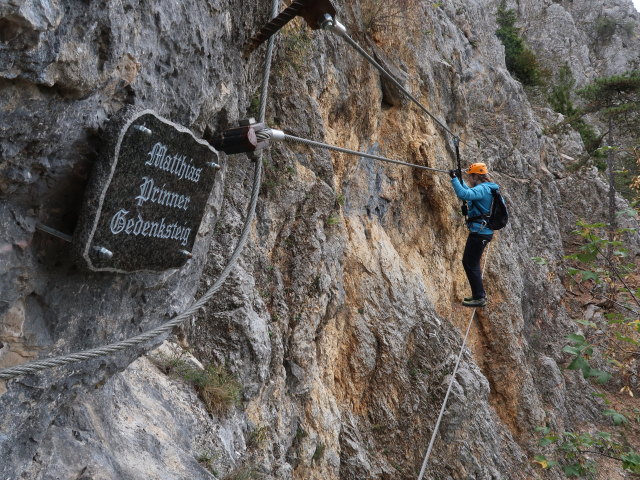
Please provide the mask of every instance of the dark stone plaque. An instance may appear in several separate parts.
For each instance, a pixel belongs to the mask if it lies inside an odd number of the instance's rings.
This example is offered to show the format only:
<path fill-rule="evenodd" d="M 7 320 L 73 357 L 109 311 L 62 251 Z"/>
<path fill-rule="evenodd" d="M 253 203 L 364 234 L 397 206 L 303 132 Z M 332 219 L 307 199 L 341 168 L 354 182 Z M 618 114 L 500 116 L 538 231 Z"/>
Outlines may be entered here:
<path fill-rule="evenodd" d="M 196 138 L 191 131 L 159 116 L 150 110 L 138 111 L 126 110 L 110 123 L 107 129 L 107 147 L 102 159 L 97 164 L 88 188 L 84 207 L 75 235 L 80 254 L 91 270 L 124 272 L 143 271 L 159 271 L 181 267 L 188 260 L 212 190 L 218 168 L 218 152 L 204 140 Z"/>

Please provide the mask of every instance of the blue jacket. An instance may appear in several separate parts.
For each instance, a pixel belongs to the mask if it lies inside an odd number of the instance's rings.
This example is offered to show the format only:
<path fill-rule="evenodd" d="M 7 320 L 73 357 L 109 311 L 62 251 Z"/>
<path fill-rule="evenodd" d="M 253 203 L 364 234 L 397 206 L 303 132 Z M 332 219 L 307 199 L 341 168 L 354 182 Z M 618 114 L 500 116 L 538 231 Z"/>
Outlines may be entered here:
<path fill-rule="evenodd" d="M 468 202 L 468 218 L 476 216 L 488 214 L 490 209 L 494 190 L 500 189 L 498 185 L 492 182 L 484 182 L 472 188 L 468 187 L 464 182 L 455 177 L 451 181 L 453 187 L 456 194 L 460 199 Z M 485 235 L 492 235 L 494 231 L 482 225 L 482 220 L 472 221 L 467 223 L 470 232 Z"/>

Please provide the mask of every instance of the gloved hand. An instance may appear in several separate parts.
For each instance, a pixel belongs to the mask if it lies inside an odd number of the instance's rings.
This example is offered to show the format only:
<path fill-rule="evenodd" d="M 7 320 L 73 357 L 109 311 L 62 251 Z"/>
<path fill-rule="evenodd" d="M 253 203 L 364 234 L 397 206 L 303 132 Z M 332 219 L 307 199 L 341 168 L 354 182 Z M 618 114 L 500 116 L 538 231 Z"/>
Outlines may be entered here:
<path fill-rule="evenodd" d="M 456 177 L 457 175 L 457 171 L 453 169 L 451 169 L 450 171 L 449 169 L 449 174 L 452 179 Z"/>

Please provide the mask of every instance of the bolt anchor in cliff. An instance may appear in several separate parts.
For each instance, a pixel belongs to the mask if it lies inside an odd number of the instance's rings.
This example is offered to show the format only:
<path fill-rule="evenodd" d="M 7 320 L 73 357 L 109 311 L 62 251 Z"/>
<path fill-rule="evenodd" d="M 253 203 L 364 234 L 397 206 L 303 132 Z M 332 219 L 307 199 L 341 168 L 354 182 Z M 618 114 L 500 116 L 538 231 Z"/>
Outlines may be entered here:
<path fill-rule="evenodd" d="M 267 126 L 263 123 L 257 123 L 254 118 L 239 120 L 239 126 L 227 129 L 216 135 L 210 135 L 206 139 L 218 150 L 228 154 L 247 153 L 251 153 L 269 146 L 269 138 L 261 137 L 257 137 L 257 132 L 264 130 Z"/>
<path fill-rule="evenodd" d="M 332 17 L 336 14 L 336 10 L 330 0 L 295 0 L 292 4 L 261 28 L 259 32 L 250 39 L 247 43 L 244 50 L 245 59 L 258 47 L 281 29 L 294 18 L 300 15 L 306 22 L 311 29 L 316 30 L 324 28 L 325 15 Z"/>
<path fill-rule="evenodd" d="M 45 225 L 41 223 L 36 223 L 36 229 L 42 232 L 50 235 L 69 243 L 73 243 L 73 237 L 70 235 L 53 228 Z M 94 246 L 93 249 L 100 255 L 109 258 L 113 257 L 113 252 L 104 247 L 100 246 Z"/>

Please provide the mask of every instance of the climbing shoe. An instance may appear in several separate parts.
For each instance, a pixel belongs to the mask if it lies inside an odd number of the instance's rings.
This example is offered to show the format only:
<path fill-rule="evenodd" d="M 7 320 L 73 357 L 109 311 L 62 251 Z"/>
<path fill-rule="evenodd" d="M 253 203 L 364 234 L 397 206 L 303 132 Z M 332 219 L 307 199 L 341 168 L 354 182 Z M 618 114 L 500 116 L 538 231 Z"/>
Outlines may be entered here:
<path fill-rule="evenodd" d="M 486 298 L 475 299 L 471 298 L 465 298 L 462 303 L 462 305 L 469 307 L 484 307 L 487 303 L 487 302 Z"/>
<path fill-rule="evenodd" d="M 463 300 L 466 301 L 470 301 L 474 300 L 474 297 L 472 296 L 468 296 L 470 297 L 464 297 Z M 486 297 L 484 297 L 485 299 L 486 301 Z"/>

